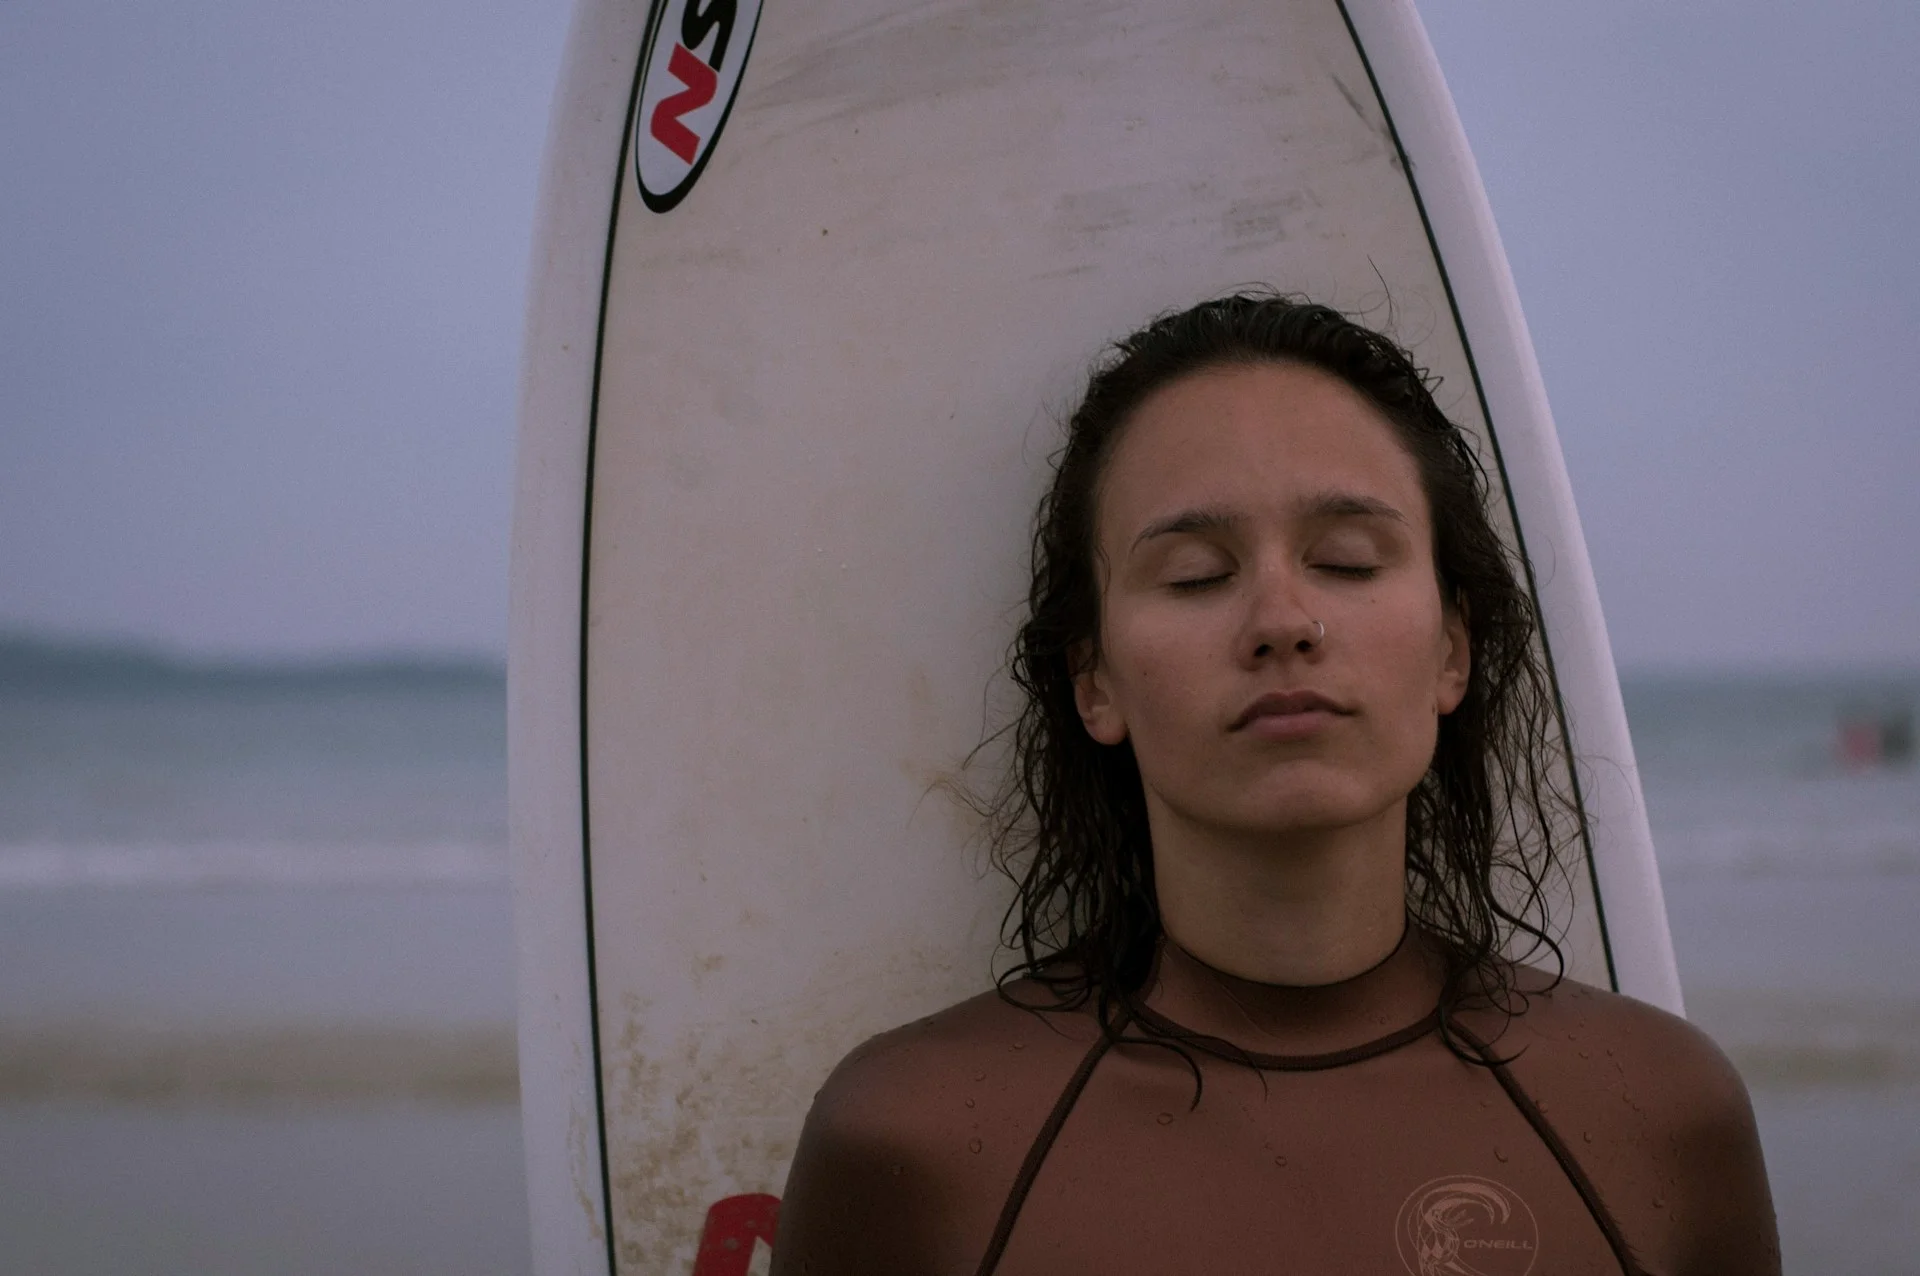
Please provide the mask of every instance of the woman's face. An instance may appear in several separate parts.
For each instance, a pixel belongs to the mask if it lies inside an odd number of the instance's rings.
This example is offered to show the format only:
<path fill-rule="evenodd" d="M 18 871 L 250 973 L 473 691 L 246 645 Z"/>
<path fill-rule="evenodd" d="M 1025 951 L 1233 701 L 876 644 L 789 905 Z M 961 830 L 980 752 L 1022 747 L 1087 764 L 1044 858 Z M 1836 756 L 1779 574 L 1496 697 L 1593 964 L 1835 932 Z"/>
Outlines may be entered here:
<path fill-rule="evenodd" d="M 1074 680 L 1085 729 L 1102 744 L 1131 740 L 1155 825 L 1167 818 L 1229 836 L 1305 832 L 1361 823 L 1393 811 L 1424 775 L 1435 747 L 1438 717 L 1458 706 L 1469 680 L 1468 638 L 1457 609 L 1443 605 L 1434 565 L 1429 511 L 1415 463 L 1380 413 L 1342 380 L 1305 365 L 1271 363 L 1204 370 L 1160 387 L 1134 413 L 1109 459 L 1097 499 L 1102 658 Z M 1249 706 L 1270 693 L 1304 693 L 1318 704 L 1273 716 L 1244 720 Z"/>

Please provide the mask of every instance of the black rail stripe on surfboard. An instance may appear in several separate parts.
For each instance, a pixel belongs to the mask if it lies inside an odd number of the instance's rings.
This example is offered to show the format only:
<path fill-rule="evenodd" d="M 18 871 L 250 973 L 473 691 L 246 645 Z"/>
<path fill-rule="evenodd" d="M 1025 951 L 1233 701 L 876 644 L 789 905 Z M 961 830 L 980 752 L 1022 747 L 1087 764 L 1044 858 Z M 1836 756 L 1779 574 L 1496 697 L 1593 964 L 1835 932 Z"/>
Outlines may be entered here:
<path fill-rule="evenodd" d="M 587 429 L 582 527 L 580 602 L 578 618 L 578 711 L 584 930 L 587 989 L 602 1220 L 608 1276 L 619 1276 L 619 1264 L 612 1193 L 598 979 L 592 855 L 592 816 L 589 768 L 589 651 L 595 463 L 610 292 L 623 195 L 633 144 L 633 127 L 647 66 L 647 54 L 666 6 L 666 0 L 653 0 L 640 42 L 616 166 L 603 259 Z"/>
<path fill-rule="evenodd" d="M 1344 0 L 1335 1 L 1386 124 L 1438 272 L 1486 427 L 1486 433 L 1500 480 L 1531 597 L 1541 618 L 1538 632 L 1548 674 L 1572 798 L 1579 816 L 1578 831 L 1611 990 L 1619 992 L 1619 981 L 1606 914 L 1606 903 L 1600 889 L 1583 787 L 1578 773 L 1569 723 L 1538 590 L 1537 579 L 1502 452 L 1498 430 L 1485 393 L 1470 336 L 1460 311 L 1447 262 L 1440 250 L 1417 179 L 1366 48 Z"/>

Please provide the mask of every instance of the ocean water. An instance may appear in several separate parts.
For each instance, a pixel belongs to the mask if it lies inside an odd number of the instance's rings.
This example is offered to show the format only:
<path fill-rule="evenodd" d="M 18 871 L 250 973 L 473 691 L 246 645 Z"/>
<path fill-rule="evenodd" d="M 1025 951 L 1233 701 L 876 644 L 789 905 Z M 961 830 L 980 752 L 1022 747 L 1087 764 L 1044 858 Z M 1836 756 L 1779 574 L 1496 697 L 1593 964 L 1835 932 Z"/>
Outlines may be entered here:
<path fill-rule="evenodd" d="M 1785 1271 L 1853 1276 L 1914 1276 L 1920 1266 L 1920 1078 L 1920 768 L 1911 757 L 1874 762 L 1857 755 L 1862 724 L 1891 723 L 1910 722 L 1920 683 L 1915 675 L 1626 679 L 1624 689 L 1653 830 L 1688 1013 L 1730 1053 L 1748 1083 L 1761 1131 L 1779 1221 Z"/>
<path fill-rule="evenodd" d="M 24 672 L 0 649 L 0 1272 L 25 1276 L 524 1276 L 530 1265 L 515 1063 L 512 923 L 506 866 L 504 689 L 498 671 L 430 668 L 275 672 L 154 668 L 113 656 Z"/>
<path fill-rule="evenodd" d="M 502 680 L 484 670 L 420 671 L 412 678 L 349 670 L 334 678 L 159 676 L 136 680 L 81 676 L 9 683 L 0 658 L 0 885 L 277 883 L 319 885 L 425 882 L 499 886 L 505 879 L 504 713 Z"/>
<path fill-rule="evenodd" d="M 334 672 L 132 670 L 114 662 L 21 675 L 0 658 L 0 1271 L 49 1276 L 124 1274 L 523 1273 L 529 1269 L 514 1069 L 512 942 L 505 852 L 504 697 L 497 673 L 417 667 Z M 1719 1040 L 1747 1076 L 1765 1141 L 1789 1270 L 1849 1276 L 1915 1276 L 1920 1263 L 1920 977 L 1920 766 L 1868 759 L 1860 723 L 1896 722 L 1920 700 L 1920 677 L 1634 678 L 1626 688 L 1690 1014 Z"/>

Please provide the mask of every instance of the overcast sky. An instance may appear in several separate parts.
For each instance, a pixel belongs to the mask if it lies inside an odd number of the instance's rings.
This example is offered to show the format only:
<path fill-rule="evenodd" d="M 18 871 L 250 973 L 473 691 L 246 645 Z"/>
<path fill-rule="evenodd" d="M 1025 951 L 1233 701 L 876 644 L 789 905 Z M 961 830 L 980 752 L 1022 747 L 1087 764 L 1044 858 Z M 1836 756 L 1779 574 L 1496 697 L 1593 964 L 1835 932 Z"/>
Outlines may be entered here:
<path fill-rule="evenodd" d="M 501 652 L 520 316 L 539 154 L 569 6 L 561 0 L 249 0 L 3 0 L 0 15 L 0 625 L 153 638 L 210 653 L 280 653 L 409 647 Z M 1920 664 L 1920 361 L 1920 6 L 1908 0 L 1741 3 L 1428 0 L 1422 6 L 1483 172 L 1538 347 L 1622 665 Z"/>

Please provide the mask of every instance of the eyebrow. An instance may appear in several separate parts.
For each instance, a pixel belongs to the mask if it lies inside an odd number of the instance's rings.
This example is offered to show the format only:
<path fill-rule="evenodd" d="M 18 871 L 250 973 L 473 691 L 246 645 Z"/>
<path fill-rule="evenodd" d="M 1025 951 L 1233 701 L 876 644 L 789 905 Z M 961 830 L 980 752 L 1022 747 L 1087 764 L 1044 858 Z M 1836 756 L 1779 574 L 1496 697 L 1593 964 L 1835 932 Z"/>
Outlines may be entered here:
<path fill-rule="evenodd" d="M 1328 491 L 1311 495 L 1295 503 L 1294 515 L 1312 521 L 1352 518 L 1381 518 L 1406 524 L 1408 519 L 1397 508 L 1376 498 L 1343 491 Z M 1204 506 L 1187 509 L 1150 523 L 1137 537 L 1132 548 L 1136 550 L 1150 539 L 1169 535 L 1233 531 L 1244 525 L 1247 516 L 1237 510 L 1220 506 Z"/>

